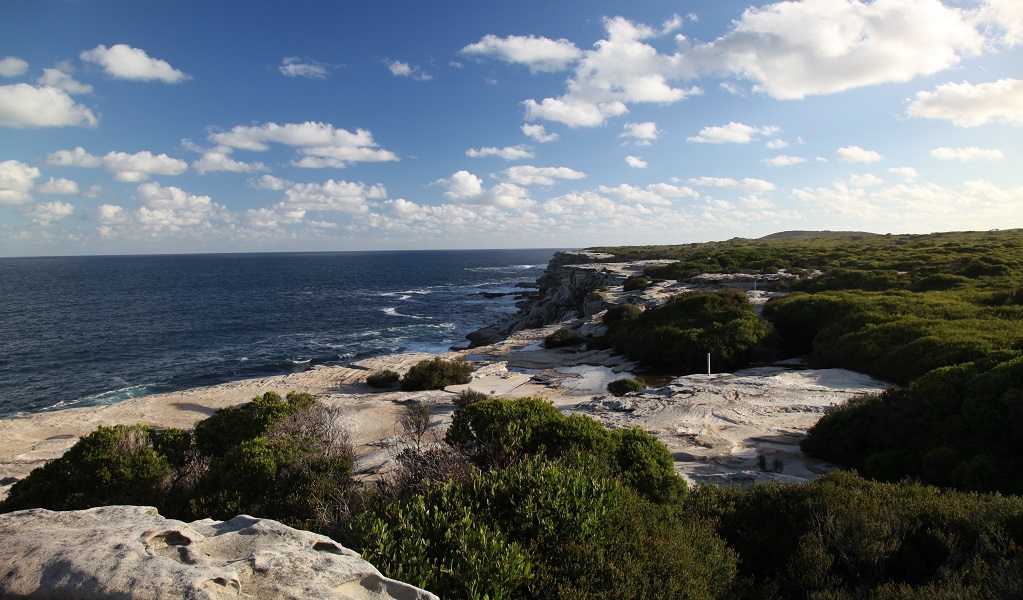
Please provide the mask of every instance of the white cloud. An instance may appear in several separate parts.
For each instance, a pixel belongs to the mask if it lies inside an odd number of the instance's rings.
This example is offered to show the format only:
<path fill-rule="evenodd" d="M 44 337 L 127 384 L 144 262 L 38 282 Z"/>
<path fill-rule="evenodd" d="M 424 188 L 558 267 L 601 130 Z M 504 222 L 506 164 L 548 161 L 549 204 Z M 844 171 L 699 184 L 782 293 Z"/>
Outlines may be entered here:
<path fill-rule="evenodd" d="M 958 65 L 964 57 L 982 52 L 985 39 L 974 27 L 969 12 L 947 6 L 936 0 L 876 0 L 869 2 L 854 0 L 803 0 L 779 2 L 745 10 L 730 32 L 713 42 L 690 47 L 688 42 L 682 41 L 686 56 L 682 66 L 697 70 L 730 72 L 754 81 L 756 90 L 780 99 L 798 99 L 810 95 L 835 93 L 864 86 L 907 81 L 921 75 L 929 75 Z"/>
<path fill-rule="evenodd" d="M 766 148 L 776 150 L 783 149 L 789 146 L 789 143 L 781 139 L 776 138 L 768 141 L 765 145 Z"/>
<path fill-rule="evenodd" d="M 991 27 L 996 30 L 1001 32 L 1000 41 L 1005 44 L 1010 46 L 1023 43 L 1023 5 L 1017 0 L 985 0 L 978 16 L 978 21 Z"/>
<path fill-rule="evenodd" d="M 92 216 L 93 219 L 100 223 L 108 225 L 115 225 L 126 224 L 131 220 L 127 210 L 120 206 L 104 204 L 98 207 Z"/>
<path fill-rule="evenodd" d="M 48 226 L 55 222 L 59 221 L 68 216 L 74 212 L 74 207 L 72 204 L 58 201 L 36 204 L 26 212 L 26 216 L 33 222 L 42 226 Z"/>
<path fill-rule="evenodd" d="M 960 148 L 939 147 L 934 149 L 930 153 L 930 155 L 940 160 L 958 160 L 962 162 L 969 162 L 977 160 L 998 160 L 1004 158 L 1004 153 L 999 149 L 986 149 L 974 147 Z"/>
<path fill-rule="evenodd" d="M 915 169 L 911 167 L 895 167 L 888 169 L 888 172 L 901 178 L 908 182 L 914 182 L 919 175 Z"/>
<path fill-rule="evenodd" d="M 779 155 L 774 157 L 760 161 L 770 166 L 775 166 L 777 167 L 794 165 L 806 162 L 806 159 L 802 157 L 787 155 Z"/>
<path fill-rule="evenodd" d="M 55 87 L 36 87 L 28 84 L 20 83 L 11 85 L 0 86 L 0 126 L 19 128 L 34 127 L 86 126 L 93 127 L 97 125 L 98 119 L 88 108 L 75 102 L 65 91 Z"/>
<path fill-rule="evenodd" d="M 539 103 L 531 99 L 527 99 L 523 102 L 526 112 L 525 116 L 527 120 L 539 119 L 559 122 L 570 127 L 591 127 L 604 124 L 608 118 L 628 113 L 628 109 L 623 102 L 617 101 L 596 103 L 580 100 L 566 96 L 564 99 L 546 98 Z"/>
<path fill-rule="evenodd" d="M 155 155 L 148 151 L 144 151 L 133 154 L 115 151 L 109 152 L 101 158 L 90 154 L 80 147 L 76 147 L 73 151 L 61 150 L 48 155 L 47 164 L 55 166 L 93 167 L 103 166 L 114 175 L 115 181 L 130 182 L 144 181 L 153 175 L 180 175 L 188 169 L 187 162 L 163 154 Z"/>
<path fill-rule="evenodd" d="M 670 82 L 680 76 L 678 65 L 681 55 L 662 55 L 652 46 L 642 41 L 665 33 L 643 25 L 637 25 L 621 17 L 604 19 L 606 38 L 594 43 L 594 49 L 585 51 L 577 62 L 572 77 L 566 82 L 566 92 L 558 98 L 545 98 L 538 102 L 530 98 L 523 102 L 527 120 L 541 119 L 559 122 L 572 127 L 590 127 L 602 125 L 610 118 L 628 113 L 628 103 L 651 102 L 665 104 L 676 102 L 703 91 L 695 87 L 687 89 L 672 86 Z"/>
<path fill-rule="evenodd" d="M 282 190 L 294 184 L 293 182 L 275 177 L 271 175 L 266 174 L 257 179 L 249 180 L 249 185 L 254 188 L 278 191 Z"/>
<path fill-rule="evenodd" d="M 221 152 L 211 150 L 203 153 L 200 158 L 192 163 L 192 168 L 201 174 L 223 171 L 230 172 L 243 172 L 248 173 L 270 170 L 267 166 L 261 162 L 249 163 L 238 161 L 232 158 L 229 153 Z"/>
<path fill-rule="evenodd" d="M 178 175 L 187 171 L 187 163 L 182 160 L 170 157 L 165 154 L 154 155 L 147 150 L 133 154 L 121 152 L 110 152 L 103 157 L 104 166 L 113 173 L 115 180 L 125 182 L 136 182 L 143 181 L 154 175 Z"/>
<path fill-rule="evenodd" d="M 392 75 L 396 76 L 409 78 L 421 81 L 426 81 L 434 79 L 432 75 L 423 71 L 420 66 L 411 64 L 396 60 L 385 61 Z"/>
<path fill-rule="evenodd" d="M 470 149 L 465 152 L 467 156 L 476 158 L 492 156 L 496 156 L 508 161 L 517 160 L 536 157 L 529 146 L 521 145 L 517 146 L 500 148 L 492 147 L 486 147 L 479 149 Z"/>
<path fill-rule="evenodd" d="M 647 145 L 658 138 L 660 133 L 657 128 L 656 123 L 652 122 L 643 122 L 641 123 L 626 123 L 623 127 L 623 131 L 618 137 L 634 138 L 637 144 Z"/>
<path fill-rule="evenodd" d="M 48 181 L 40 185 L 37 189 L 38 193 L 49 194 L 61 194 L 63 195 L 78 194 L 79 190 L 78 184 L 75 181 L 63 178 L 58 178 L 50 177 Z"/>
<path fill-rule="evenodd" d="M 503 38 L 487 34 L 480 41 L 463 47 L 460 53 L 493 57 L 506 62 L 525 65 L 533 72 L 553 72 L 563 70 L 582 56 L 582 52 L 572 43 L 565 39 L 554 40 L 543 37 L 513 35 Z"/>
<path fill-rule="evenodd" d="M 557 133 L 547 133 L 544 126 L 540 124 L 524 124 L 520 127 L 524 134 L 531 138 L 538 143 L 546 143 L 556 141 L 560 138 Z"/>
<path fill-rule="evenodd" d="M 323 79 L 327 77 L 328 73 L 328 66 L 314 61 L 303 61 L 297 57 L 287 57 L 282 60 L 282 64 L 279 67 L 279 72 L 285 76 L 294 77 L 301 77 L 317 79 Z"/>
<path fill-rule="evenodd" d="M 93 91 L 93 86 L 79 82 L 67 73 L 59 69 L 51 68 L 45 68 L 44 73 L 36 82 L 45 87 L 51 87 L 61 89 L 70 94 L 91 94 Z"/>
<path fill-rule="evenodd" d="M 29 202 L 33 199 L 29 193 L 33 187 L 35 181 L 40 175 L 39 169 L 16 160 L 7 160 L 0 163 L 0 204 L 20 204 Z"/>
<path fill-rule="evenodd" d="M 630 167 L 635 168 L 647 168 L 648 164 L 646 161 L 639 157 L 630 155 L 625 157 L 625 161 Z"/>
<path fill-rule="evenodd" d="M 723 126 L 710 126 L 702 128 L 698 135 L 687 138 L 689 142 L 710 143 L 749 143 L 761 135 L 772 135 L 779 132 L 780 128 L 775 126 L 755 127 L 736 122 L 731 122 Z"/>
<path fill-rule="evenodd" d="M 755 192 L 760 192 L 771 191 L 775 189 L 775 185 L 771 182 L 765 180 L 752 178 L 745 178 L 741 180 L 731 178 L 711 177 L 690 178 L 687 182 L 693 185 L 705 187 L 718 187 L 736 189 Z"/>
<path fill-rule="evenodd" d="M 505 170 L 503 175 L 506 182 L 521 185 L 554 185 L 557 179 L 564 179 L 573 180 L 585 178 L 586 174 L 566 167 L 546 167 L 524 166 L 515 166 Z"/>
<path fill-rule="evenodd" d="M 97 167 L 103 164 L 102 158 L 92 155 L 81 147 L 77 147 L 73 150 L 60 150 L 53 153 L 49 154 L 46 161 L 48 165 L 55 166 L 92 167 Z"/>
<path fill-rule="evenodd" d="M 857 174 L 849 177 L 848 181 L 849 185 L 857 187 L 868 187 L 880 185 L 886 182 L 885 180 L 873 174 Z"/>
<path fill-rule="evenodd" d="M 380 184 L 369 186 L 360 182 L 336 181 L 331 179 L 321 184 L 313 183 L 299 183 L 289 186 L 285 191 L 285 200 L 277 206 L 278 212 L 286 217 L 301 218 L 307 212 L 338 212 L 352 214 L 365 213 L 368 209 L 366 200 L 387 198 L 386 189 Z"/>
<path fill-rule="evenodd" d="M 190 78 L 180 70 L 175 69 L 166 61 L 150 57 L 145 51 L 125 44 L 117 44 L 109 48 L 101 44 L 92 50 L 84 51 L 80 54 L 81 60 L 94 63 L 102 66 L 105 72 L 112 77 L 123 79 L 146 81 L 156 80 L 171 84 L 177 84 Z"/>
<path fill-rule="evenodd" d="M 22 59 L 12 56 L 8 56 L 0 60 L 0 76 L 7 77 L 15 77 L 24 74 L 28 68 L 28 63 Z"/>
<path fill-rule="evenodd" d="M 844 227 L 854 227 L 860 224 L 866 227 L 876 227 L 879 222 L 897 223 L 897 231 L 942 231 L 983 230 L 1023 221 L 1023 187 L 1003 188 L 986 181 L 968 181 L 957 188 L 949 188 L 935 184 L 899 184 L 871 190 L 850 186 L 843 182 L 836 182 L 832 187 L 796 189 L 792 193 L 794 198 L 806 204 L 808 211 L 825 218 L 833 218 Z"/>
<path fill-rule="evenodd" d="M 643 204 L 671 205 L 673 199 L 684 198 L 696 198 L 700 195 L 690 188 L 665 184 L 651 184 L 644 189 L 626 184 L 622 184 L 614 187 L 601 185 L 597 188 L 600 193 L 612 195 L 620 199 Z"/>
<path fill-rule="evenodd" d="M 853 162 L 872 163 L 882 160 L 882 155 L 875 151 L 866 150 L 858 146 L 841 147 L 837 151 L 838 160 L 845 162 Z"/>
<path fill-rule="evenodd" d="M 132 222 L 150 231 L 160 231 L 175 232 L 185 228 L 202 227 L 209 227 L 212 221 L 229 219 L 229 214 L 221 205 L 214 203 L 209 196 L 192 195 L 179 188 L 171 186 L 163 187 L 154 181 L 139 185 L 136 194 L 141 206 L 137 210 L 130 214 Z M 126 214 L 115 207 L 106 209 L 107 216 L 115 219 L 126 218 Z"/>
<path fill-rule="evenodd" d="M 933 92 L 918 92 L 907 108 L 910 116 L 951 121 L 955 125 L 963 127 L 975 127 L 991 122 L 1019 125 L 1023 125 L 1023 79 L 1001 79 L 995 82 L 976 85 L 965 82 L 961 84 L 949 83 L 938 85 Z"/>
<path fill-rule="evenodd" d="M 461 169 L 449 178 L 436 180 L 433 184 L 448 188 L 444 195 L 448 198 L 459 203 L 506 208 L 524 208 L 535 203 L 528 198 L 528 190 L 512 183 L 506 182 L 500 183 L 489 189 L 484 188 L 482 180 L 473 174 Z"/>
<path fill-rule="evenodd" d="M 482 180 L 477 176 L 464 170 L 460 170 L 447 179 L 439 179 L 433 182 L 434 185 L 438 185 L 444 187 L 448 190 L 444 195 L 449 198 L 454 200 L 458 200 L 475 197 L 481 195 L 484 190 Z"/>
<path fill-rule="evenodd" d="M 376 162 L 399 161 L 398 156 L 393 152 L 379 148 L 369 131 L 359 129 L 354 133 L 344 129 L 336 129 L 331 124 L 314 122 L 284 124 L 268 123 L 257 126 L 237 126 L 230 131 L 211 134 L 208 139 L 217 146 L 250 151 L 266 151 L 271 142 L 298 148 L 301 158 L 293 163 L 297 166 L 309 168 L 327 167 L 342 168 L 357 162 Z"/>

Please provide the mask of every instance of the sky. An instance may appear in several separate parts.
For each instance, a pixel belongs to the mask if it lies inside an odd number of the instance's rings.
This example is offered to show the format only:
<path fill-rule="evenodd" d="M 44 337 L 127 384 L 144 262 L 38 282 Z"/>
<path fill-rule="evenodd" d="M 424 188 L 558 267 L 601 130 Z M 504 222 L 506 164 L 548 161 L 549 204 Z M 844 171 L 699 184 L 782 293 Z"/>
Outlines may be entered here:
<path fill-rule="evenodd" d="M 574 248 L 598 245 L 673 244 L 761 236 L 784 230 L 850 230 L 892 234 L 1023 227 L 1023 3 L 1018 0 L 796 0 L 759 4 L 727 0 L 621 1 L 337 0 L 260 1 L 0 0 L 0 256 L 221 252 L 489 248 Z"/>

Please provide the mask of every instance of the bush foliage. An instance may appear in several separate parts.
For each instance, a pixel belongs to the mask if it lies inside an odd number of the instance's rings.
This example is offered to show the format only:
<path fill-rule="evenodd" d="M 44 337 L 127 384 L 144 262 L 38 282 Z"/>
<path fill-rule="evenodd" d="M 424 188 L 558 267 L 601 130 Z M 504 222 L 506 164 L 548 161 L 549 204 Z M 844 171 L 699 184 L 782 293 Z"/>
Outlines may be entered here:
<path fill-rule="evenodd" d="M 545 337 L 544 342 L 544 347 L 549 349 L 561 347 L 577 345 L 584 341 L 574 330 L 567 328 L 563 328 Z"/>
<path fill-rule="evenodd" d="M 636 392 L 642 390 L 645 386 L 641 381 L 630 378 L 622 378 L 613 381 L 607 384 L 606 389 L 612 394 L 616 396 L 623 396 L 631 392 Z"/>
<path fill-rule="evenodd" d="M 401 379 L 401 389 L 405 391 L 415 391 L 441 389 L 448 386 L 466 384 L 471 380 L 470 375 L 473 369 L 471 363 L 462 360 L 448 361 L 438 357 L 421 361 L 412 367 Z"/>

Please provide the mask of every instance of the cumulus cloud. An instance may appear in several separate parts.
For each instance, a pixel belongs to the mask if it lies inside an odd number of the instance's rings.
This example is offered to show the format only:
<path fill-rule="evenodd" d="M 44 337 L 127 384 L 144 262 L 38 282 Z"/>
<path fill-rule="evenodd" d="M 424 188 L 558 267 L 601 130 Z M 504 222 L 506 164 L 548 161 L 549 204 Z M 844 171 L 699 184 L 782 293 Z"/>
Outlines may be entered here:
<path fill-rule="evenodd" d="M 331 179 L 323 183 L 298 183 L 290 185 L 285 191 L 285 200 L 276 207 L 278 211 L 287 216 L 301 218 L 306 212 L 336 212 L 352 214 L 365 213 L 368 209 L 366 200 L 387 198 L 386 187 L 378 184 L 370 186 L 360 182 L 338 181 Z"/>
<path fill-rule="evenodd" d="M 133 154 L 115 151 L 110 152 L 102 157 L 92 155 L 79 146 L 72 150 L 61 150 L 48 155 L 47 164 L 55 166 L 94 167 L 103 166 L 114 175 L 115 180 L 125 182 L 136 182 L 143 181 L 154 175 L 180 175 L 188 169 L 187 162 L 163 154 L 155 155 L 148 151 L 144 151 Z"/>
<path fill-rule="evenodd" d="M 992 28 L 1001 42 L 1009 46 L 1023 44 L 1023 5 L 1016 0 L 985 0 L 978 15 L 978 21 Z"/>
<path fill-rule="evenodd" d="M 79 82 L 66 72 L 55 68 L 45 68 L 44 73 L 36 82 L 45 87 L 51 87 L 61 89 L 70 94 L 91 94 L 93 91 L 93 86 Z"/>
<path fill-rule="evenodd" d="M 915 169 L 911 167 L 895 167 L 888 169 L 888 172 L 899 177 L 908 182 L 914 182 L 919 175 Z"/>
<path fill-rule="evenodd" d="M 462 170 L 457 172 L 448 178 L 436 180 L 433 184 L 448 188 L 444 195 L 448 198 L 459 203 L 508 208 L 522 208 L 532 205 L 533 201 L 528 198 L 528 190 L 510 182 L 502 182 L 489 189 L 485 188 L 481 179 L 468 171 Z"/>
<path fill-rule="evenodd" d="M 624 184 L 612 187 L 602 185 L 597 188 L 598 192 L 616 197 L 622 200 L 644 204 L 671 205 L 673 200 L 683 198 L 696 198 L 700 195 L 691 188 L 660 183 L 649 185 L 645 188 Z"/>
<path fill-rule="evenodd" d="M 951 121 L 954 125 L 964 127 L 975 127 L 991 122 L 1019 125 L 1023 125 L 1023 79 L 1001 79 L 995 82 L 976 85 L 966 82 L 960 84 L 948 83 L 938 85 L 933 92 L 919 91 L 909 105 L 907 111 L 910 116 Z"/>
<path fill-rule="evenodd" d="M 536 157 L 529 146 L 521 145 L 516 146 L 500 148 L 492 147 L 486 147 L 479 149 L 470 149 L 465 152 L 467 156 L 475 158 L 496 156 L 508 161 L 517 160 Z"/>
<path fill-rule="evenodd" d="M 790 144 L 784 140 L 776 138 L 768 141 L 765 145 L 766 148 L 776 150 L 783 149 L 789 146 Z"/>
<path fill-rule="evenodd" d="M 528 66 L 532 72 L 552 72 L 564 70 L 582 56 L 582 52 L 572 43 L 565 39 L 554 40 L 544 37 L 512 35 L 502 39 L 488 33 L 480 41 L 461 48 L 461 53 L 470 55 L 489 56 L 507 62 Z"/>
<path fill-rule="evenodd" d="M 249 185 L 253 188 L 280 191 L 293 184 L 293 183 L 287 180 L 281 179 L 271 175 L 266 174 L 257 179 L 249 180 Z"/>
<path fill-rule="evenodd" d="M 16 77 L 25 73 L 28 68 L 28 63 L 22 59 L 12 56 L 8 56 L 0 60 L 0 76 L 7 77 Z"/>
<path fill-rule="evenodd" d="M 0 204 L 20 204 L 29 202 L 33 199 L 29 193 L 32 189 L 35 181 L 40 175 L 39 169 L 16 160 L 7 160 L 0 162 Z"/>
<path fill-rule="evenodd" d="M 304 61 L 297 57 L 287 57 L 282 60 L 282 64 L 278 68 L 280 73 L 289 77 L 300 77 L 316 79 L 323 79 L 327 77 L 328 73 L 328 69 L 327 65 L 314 61 Z"/>
<path fill-rule="evenodd" d="M 930 152 L 931 156 L 940 160 L 957 160 L 963 162 L 969 162 L 977 160 L 998 160 L 1004 158 L 1004 153 L 999 149 L 985 149 L 976 147 L 958 148 L 940 147 L 934 149 Z"/>
<path fill-rule="evenodd" d="M 44 194 L 60 194 L 65 195 L 78 194 L 79 190 L 78 184 L 75 181 L 63 178 L 58 178 L 50 177 L 48 181 L 40 185 L 37 189 L 38 192 Z"/>
<path fill-rule="evenodd" d="M 411 64 L 396 60 L 386 60 L 385 62 L 393 76 L 404 77 L 422 81 L 432 80 L 433 76 L 423 70 L 420 66 Z"/>
<path fill-rule="evenodd" d="M 794 165 L 806 162 L 806 159 L 802 157 L 787 155 L 779 155 L 767 159 L 763 159 L 761 162 L 770 166 L 775 166 L 777 167 Z"/>
<path fill-rule="evenodd" d="M 986 38 L 974 28 L 970 12 L 947 6 L 936 0 L 877 0 L 868 3 L 855 0 L 803 0 L 781 2 L 746 9 L 727 34 L 710 43 L 693 45 L 683 39 L 681 43 L 686 56 L 682 66 L 701 71 L 725 71 L 752 80 L 756 90 L 780 99 L 799 99 L 809 95 L 837 93 L 854 88 L 890 82 L 904 82 L 921 75 L 929 75 L 959 65 L 963 57 L 982 52 Z"/>
<path fill-rule="evenodd" d="M 806 211 L 823 217 L 840 218 L 844 226 L 861 223 L 868 226 L 881 222 L 899 223 L 899 230 L 979 230 L 1000 227 L 1006 222 L 1015 223 L 1023 219 L 1023 187 L 1004 188 L 985 181 L 968 181 L 956 188 L 945 187 L 937 184 L 899 184 L 870 190 L 838 182 L 829 187 L 795 189 L 791 194 L 806 205 Z"/>
<path fill-rule="evenodd" d="M 0 86 L 0 126 L 19 128 L 77 126 L 95 127 L 99 120 L 88 108 L 75 102 L 66 91 L 56 87 L 46 86 L 38 87 L 23 83 Z"/>
<path fill-rule="evenodd" d="M 681 55 L 662 55 L 651 45 L 643 41 L 666 33 L 644 25 L 638 25 L 619 17 L 604 20 L 606 38 L 594 43 L 594 49 L 585 51 L 577 61 L 572 76 L 566 83 L 566 92 L 558 98 L 545 98 L 540 101 L 529 99 L 523 102 L 527 120 L 548 120 L 562 123 L 571 127 L 590 127 L 602 125 L 610 118 L 626 114 L 630 103 L 652 102 L 665 104 L 679 101 L 690 95 L 702 93 L 699 88 L 674 87 L 671 82 L 679 77 L 677 65 Z"/>
<path fill-rule="evenodd" d="M 882 160 L 882 155 L 875 151 L 866 150 L 858 146 L 850 146 L 837 149 L 838 160 L 845 162 L 853 162 L 872 163 Z"/>
<path fill-rule="evenodd" d="M 623 127 L 623 131 L 618 137 L 632 138 L 638 145 L 647 145 L 658 138 L 660 133 L 657 128 L 655 122 L 644 122 L 640 123 L 626 123 Z"/>
<path fill-rule="evenodd" d="M 775 189 L 775 185 L 771 182 L 765 180 L 753 178 L 746 178 L 739 180 L 733 178 L 711 177 L 690 178 L 687 182 L 693 185 L 704 187 L 717 187 L 744 190 L 745 191 L 760 192 L 771 191 Z"/>
<path fill-rule="evenodd" d="M 229 153 L 211 150 L 203 153 L 200 158 L 192 163 L 192 168 L 201 174 L 224 171 L 227 172 L 243 172 L 247 173 L 265 171 L 270 169 L 262 162 L 247 163 L 236 160 L 231 157 Z"/>
<path fill-rule="evenodd" d="M 587 177 L 584 173 L 565 167 L 546 167 L 524 166 L 515 166 L 505 170 L 502 174 L 505 181 L 509 183 L 521 185 L 554 185 L 558 179 L 576 180 Z"/>
<path fill-rule="evenodd" d="M 649 165 L 646 161 L 639 157 L 630 155 L 625 157 L 625 161 L 630 167 L 635 168 L 645 168 Z"/>
<path fill-rule="evenodd" d="M 97 64 L 102 67 L 107 74 L 115 78 L 144 81 L 161 81 L 171 84 L 175 84 L 190 79 L 188 75 L 174 68 L 170 64 L 163 60 L 150 57 L 145 51 L 125 44 L 117 44 L 109 48 L 101 44 L 91 50 L 83 51 L 80 55 L 81 60 Z"/>
<path fill-rule="evenodd" d="M 546 143 L 556 141 L 559 139 L 559 135 L 555 133 L 548 133 L 543 125 L 539 124 L 524 124 L 520 127 L 524 134 L 531 138 L 538 143 Z"/>
<path fill-rule="evenodd" d="M 782 130 L 777 126 L 755 127 L 736 122 L 731 122 L 723 126 L 710 126 L 702 128 L 698 135 L 687 138 L 689 142 L 708 143 L 749 143 L 761 135 L 772 135 Z"/>
<path fill-rule="evenodd" d="M 37 204 L 26 211 L 26 215 L 32 222 L 42 226 L 48 226 L 65 218 L 74 212 L 74 206 L 69 203 L 58 201 Z"/>
<path fill-rule="evenodd" d="M 880 185 L 886 182 L 885 180 L 873 174 L 856 174 L 858 175 L 853 175 L 848 178 L 848 183 L 853 186 L 860 187 L 868 187 Z"/>
<path fill-rule="evenodd" d="M 330 167 L 342 168 L 356 162 L 378 162 L 399 161 L 398 156 L 393 152 L 380 148 L 369 131 L 360 128 L 354 132 L 336 128 L 327 123 L 307 122 L 282 124 L 268 123 L 256 126 L 237 126 L 229 131 L 210 134 L 209 140 L 218 147 L 252 151 L 266 151 L 272 142 L 297 148 L 301 157 L 292 163 L 299 167 L 314 168 Z"/>

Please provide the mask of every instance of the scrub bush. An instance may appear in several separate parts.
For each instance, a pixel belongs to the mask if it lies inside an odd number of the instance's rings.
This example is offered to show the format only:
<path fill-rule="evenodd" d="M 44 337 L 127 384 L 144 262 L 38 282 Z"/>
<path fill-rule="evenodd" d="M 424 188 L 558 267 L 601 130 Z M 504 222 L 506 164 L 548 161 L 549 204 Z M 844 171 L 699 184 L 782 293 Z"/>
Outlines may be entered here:
<path fill-rule="evenodd" d="M 438 357 L 421 361 L 412 367 L 401 379 L 401 390 L 406 391 L 416 391 L 440 389 L 452 385 L 459 385 L 469 383 L 471 373 L 473 369 L 472 364 L 463 360 L 448 361 Z"/>
<path fill-rule="evenodd" d="M 644 388 L 644 384 L 640 381 L 630 378 L 621 378 L 608 383 L 606 387 L 609 392 L 615 396 L 619 397 L 631 392 L 636 392 L 641 390 Z"/>

